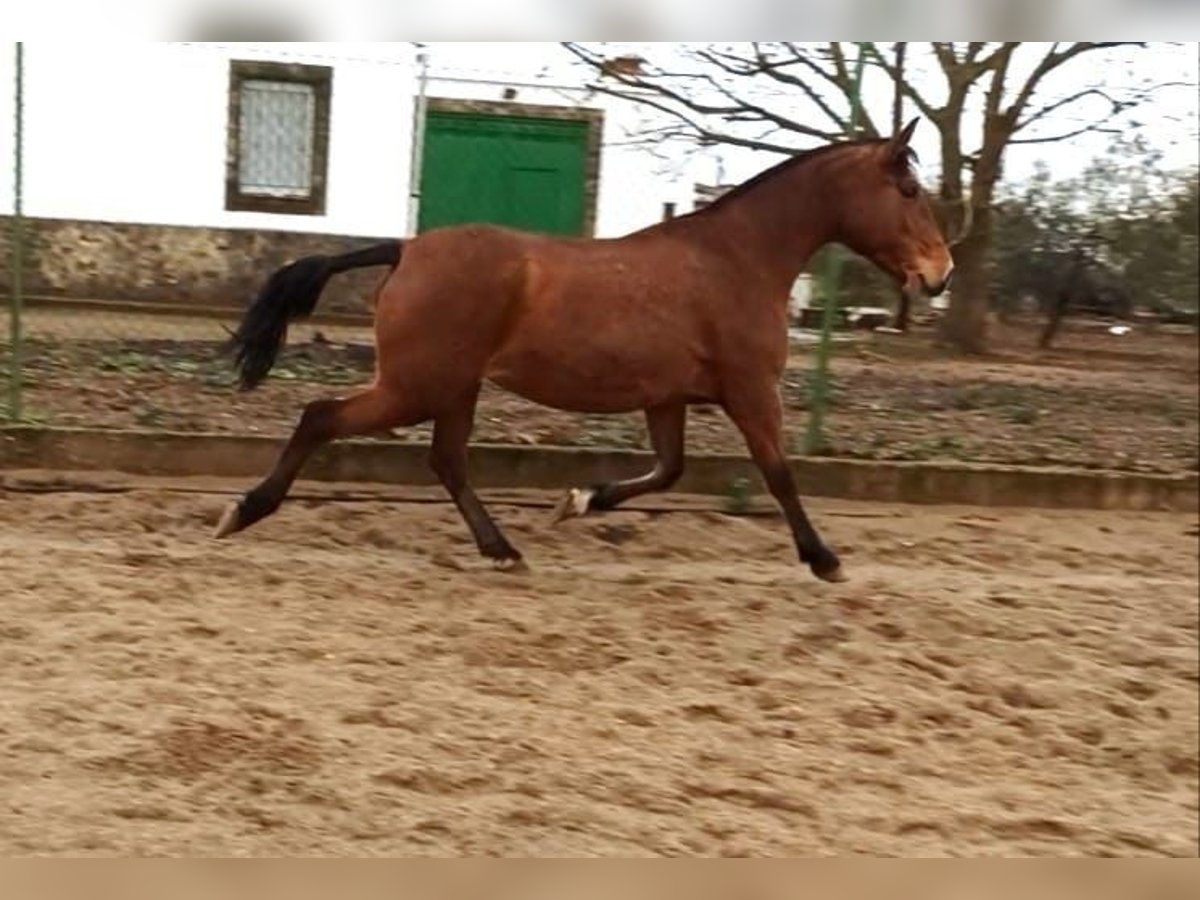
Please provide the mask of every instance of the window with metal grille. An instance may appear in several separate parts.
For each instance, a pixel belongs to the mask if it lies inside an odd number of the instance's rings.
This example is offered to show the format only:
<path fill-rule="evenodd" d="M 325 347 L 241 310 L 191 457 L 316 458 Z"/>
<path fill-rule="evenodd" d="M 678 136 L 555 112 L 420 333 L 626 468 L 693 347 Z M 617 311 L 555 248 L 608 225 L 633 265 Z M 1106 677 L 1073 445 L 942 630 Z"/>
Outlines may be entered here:
<path fill-rule="evenodd" d="M 229 146 L 226 171 L 226 205 L 227 209 L 282 213 L 320 214 L 324 213 L 330 91 L 332 76 L 330 67 L 236 61 L 231 62 L 229 126 Z"/>

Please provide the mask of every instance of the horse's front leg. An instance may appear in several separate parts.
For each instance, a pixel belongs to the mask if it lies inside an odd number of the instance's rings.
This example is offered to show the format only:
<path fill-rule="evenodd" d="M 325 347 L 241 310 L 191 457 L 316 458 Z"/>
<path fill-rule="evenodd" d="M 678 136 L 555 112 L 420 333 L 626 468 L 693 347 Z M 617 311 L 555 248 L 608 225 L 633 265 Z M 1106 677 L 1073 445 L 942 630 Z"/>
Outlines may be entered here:
<path fill-rule="evenodd" d="M 808 564 L 814 575 L 825 581 L 838 582 L 846 580 L 838 558 L 822 541 L 803 509 L 783 446 L 782 409 L 777 383 L 770 379 L 763 379 L 761 384 L 741 385 L 728 392 L 722 406 L 743 435 L 752 459 L 760 470 L 769 490 L 782 509 L 791 530 L 800 560 Z"/>

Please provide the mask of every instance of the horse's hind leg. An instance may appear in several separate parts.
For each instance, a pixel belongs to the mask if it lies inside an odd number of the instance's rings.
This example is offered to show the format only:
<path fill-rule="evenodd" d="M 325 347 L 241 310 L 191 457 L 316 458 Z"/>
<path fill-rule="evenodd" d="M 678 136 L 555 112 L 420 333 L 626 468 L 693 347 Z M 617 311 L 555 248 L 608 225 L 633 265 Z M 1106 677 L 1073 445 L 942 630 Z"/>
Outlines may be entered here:
<path fill-rule="evenodd" d="M 473 426 L 476 403 L 480 387 L 478 383 L 458 401 L 435 418 L 430 458 L 431 467 L 449 493 L 469 528 L 481 553 L 495 562 L 498 567 L 510 570 L 520 570 L 525 568 L 521 555 L 508 541 L 470 486 L 467 475 L 468 443 Z"/>
<path fill-rule="evenodd" d="M 643 476 L 622 481 L 607 482 L 580 489 L 571 489 L 556 508 L 554 518 L 556 522 L 570 517 L 583 515 L 590 511 L 609 510 L 635 497 L 669 488 L 678 481 L 684 470 L 684 441 L 686 417 L 686 404 L 678 403 L 650 408 L 645 414 L 652 447 L 657 457 L 655 468 Z"/>
<path fill-rule="evenodd" d="M 298 424 L 270 473 L 225 512 L 216 530 L 216 537 L 220 538 L 241 530 L 269 515 L 278 509 L 305 462 L 320 447 L 334 440 L 399 426 L 417 424 L 422 417 L 415 416 L 390 392 L 378 386 L 373 387 L 344 399 L 314 401 L 306 406 Z"/>

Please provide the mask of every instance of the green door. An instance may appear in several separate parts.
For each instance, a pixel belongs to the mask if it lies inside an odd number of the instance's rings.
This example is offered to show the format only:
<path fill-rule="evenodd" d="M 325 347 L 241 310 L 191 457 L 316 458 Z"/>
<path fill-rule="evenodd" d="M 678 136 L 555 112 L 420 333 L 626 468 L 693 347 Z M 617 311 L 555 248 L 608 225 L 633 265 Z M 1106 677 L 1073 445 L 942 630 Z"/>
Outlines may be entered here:
<path fill-rule="evenodd" d="M 480 113 L 437 111 L 428 112 L 423 160 L 419 231 L 447 225 L 484 222 L 561 235 L 583 235 L 585 219 L 585 190 L 588 128 L 587 122 Z"/>

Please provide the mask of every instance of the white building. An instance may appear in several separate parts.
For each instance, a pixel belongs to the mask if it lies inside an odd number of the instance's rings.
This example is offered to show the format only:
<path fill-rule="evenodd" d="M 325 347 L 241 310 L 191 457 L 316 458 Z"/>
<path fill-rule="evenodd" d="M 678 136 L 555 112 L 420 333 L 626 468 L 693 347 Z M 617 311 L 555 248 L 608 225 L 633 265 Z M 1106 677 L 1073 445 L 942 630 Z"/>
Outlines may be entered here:
<path fill-rule="evenodd" d="M 409 233 L 415 152 L 415 112 L 421 81 L 416 49 L 410 44 L 337 44 L 33 43 L 24 47 L 24 212 L 34 218 L 384 236 Z M 637 110 L 582 89 L 582 73 L 545 70 L 544 60 L 510 60 L 503 71 L 475 71 L 440 60 L 432 48 L 426 91 L 432 111 L 420 166 L 435 174 L 450 154 L 475 159 L 491 155 L 479 133 L 446 136 L 473 115 L 508 121 L 509 132 L 526 127 L 513 117 L 538 117 L 545 106 L 548 121 L 566 122 L 557 138 L 552 123 L 542 129 L 545 142 L 587 143 L 599 162 L 599 188 L 593 197 L 583 176 L 584 197 L 571 199 L 583 210 L 583 232 L 610 237 L 659 221 L 668 202 L 682 213 L 691 208 L 693 174 L 684 162 L 667 176 L 653 156 L 627 144 L 625 131 L 637 124 Z M 554 164 L 522 156 L 529 141 L 520 135 L 496 143 L 511 159 L 515 197 L 487 199 L 531 215 L 529 198 L 565 193 L 555 183 Z M 0 159 L 12 158 L 12 90 L 0 88 Z M 443 211 L 487 192 L 459 185 L 459 197 L 429 196 L 427 202 Z M 12 179 L 0 179 L 0 213 L 12 210 Z M 0 45 L 0 74 L 13 71 L 13 44 Z M 448 190 L 445 172 L 428 190 Z M 560 162 L 579 150 L 556 149 Z M 559 212 L 573 222 L 574 208 Z"/>

